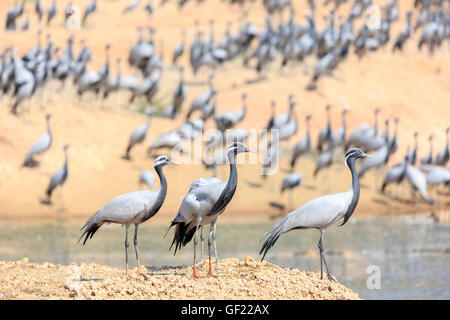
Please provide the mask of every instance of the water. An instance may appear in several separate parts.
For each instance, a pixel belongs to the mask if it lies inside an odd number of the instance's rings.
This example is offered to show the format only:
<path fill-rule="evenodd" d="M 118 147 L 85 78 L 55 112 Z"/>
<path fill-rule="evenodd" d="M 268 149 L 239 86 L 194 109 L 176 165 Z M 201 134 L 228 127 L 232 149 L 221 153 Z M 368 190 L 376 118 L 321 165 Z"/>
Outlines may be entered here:
<path fill-rule="evenodd" d="M 327 261 L 331 272 L 340 282 L 357 292 L 365 299 L 450 299 L 450 224 L 435 223 L 432 219 L 417 218 L 405 216 L 353 219 L 343 227 L 332 227 L 325 234 L 324 239 Z M 26 256 L 33 262 L 49 262 L 57 264 L 84 263 L 97 263 L 124 268 L 124 230 L 116 225 L 104 226 L 83 246 L 77 243 L 81 223 L 58 221 L 50 223 L 30 224 L 3 220 L 0 224 L 0 260 L 17 260 Z M 296 230 L 282 236 L 268 254 L 267 259 L 272 262 L 285 267 L 296 267 L 302 270 L 316 271 L 320 269 L 317 246 L 319 235 L 318 230 Z M 139 227 L 139 236 L 140 260 L 147 265 L 157 266 L 170 265 L 184 265 L 192 263 L 192 243 L 175 256 L 167 251 L 171 242 L 172 231 L 163 239 L 167 226 L 152 226 L 151 221 Z M 234 256 L 240 258 L 249 255 L 257 259 L 260 247 L 259 238 L 269 228 L 271 224 L 223 224 L 219 223 L 217 229 L 217 242 L 219 258 Z M 368 289 L 367 280 L 374 270 L 379 270 L 380 288 Z M 130 246 L 129 250 L 130 264 L 134 267 L 133 231 L 131 227 L 129 233 Z M 207 244 L 205 240 L 205 255 L 207 251 Z"/>

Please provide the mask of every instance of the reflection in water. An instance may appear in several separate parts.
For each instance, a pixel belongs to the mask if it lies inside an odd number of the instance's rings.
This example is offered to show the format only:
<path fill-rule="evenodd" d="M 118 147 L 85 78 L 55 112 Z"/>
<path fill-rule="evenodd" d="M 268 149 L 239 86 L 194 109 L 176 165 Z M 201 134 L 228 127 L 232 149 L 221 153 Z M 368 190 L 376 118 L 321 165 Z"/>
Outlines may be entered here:
<path fill-rule="evenodd" d="M 363 299 L 450 299 L 450 276 L 447 269 L 450 264 L 450 224 L 438 224 L 429 219 L 420 219 L 405 216 L 397 217 L 353 219 L 342 228 L 330 228 L 326 233 L 324 239 L 327 257 L 331 273 L 341 282 L 360 294 Z M 103 227 L 84 246 L 76 243 L 80 235 L 79 228 L 82 223 L 59 221 L 39 225 L 8 221 L 0 222 L 0 260 L 17 260 L 26 256 L 33 262 L 48 262 L 66 265 L 74 262 L 97 263 L 124 268 L 124 229 L 114 225 Z M 268 254 L 268 260 L 284 267 L 295 267 L 302 270 L 319 271 L 319 261 L 317 247 L 320 233 L 316 230 L 303 230 L 291 232 L 282 236 Z M 175 256 L 168 251 L 171 241 L 171 232 L 163 239 L 167 226 L 153 226 L 149 223 L 140 226 L 139 247 L 142 261 L 157 268 L 166 265 L 186 265 L 192 262 L 192 244 Z M 261 245 L 258 241 L 263 233 L 268 230 L 270 224 L 218 224 L 217 241 L 219 258 L 234 256 L 240 258 L 249 255 L 256 258 Z M 380 269 L 381 289 L 367 289 L 368 267 L 374 265 Z M 134 257 L 132 243 L 129 250 L 130 257 Z M 133 259 L 129 259 L 132 267 L 135 263 Z M 205 257 L 207 253 L 207 246 L 205 241 Z"/>

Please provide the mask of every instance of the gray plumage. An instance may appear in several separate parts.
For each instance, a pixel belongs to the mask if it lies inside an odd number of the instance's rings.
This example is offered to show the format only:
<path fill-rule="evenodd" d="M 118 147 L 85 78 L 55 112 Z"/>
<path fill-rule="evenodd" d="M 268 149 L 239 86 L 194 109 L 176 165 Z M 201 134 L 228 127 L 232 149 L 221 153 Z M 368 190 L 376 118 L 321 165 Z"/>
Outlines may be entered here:
<path fill-rule="evenodd" d="M 182 136 L 175 130 L 176 131 L 171 131 L 160 136 L 155 139 L 148 148 L 147 151 L 148 155 L 154 151 L 159 149 L 164 148 L 172 149 L 178 146 L 183 140 Z"/>
<path fill-rule="evenodd" d="M 330 111 L 331 107 L 332 106 L 328 105 L 326 107 L 327 123 L 326 125 L 319 133 L 317 145 L 317 149 L 321 152 L 322 152 L 324 145 L 329 142 L 332 136 L 331 122 Z"/>
<path fill-rule="evenodd" d="M 97 2 L 96 0 L 92 0 L 90 3 L 89 2 L 85 8 L 82 20 L 82 23 L 85 24 L 87 17 L 93 13 L 97 10 Z"/>
<path fill-rule="evenodd" d="M 433 143 L 432 141 L 434 137 L 433 135 L 430 135 L 429 138 L 428 137 L 430 147 L 429 152 L 428 154 L 424 156 L 421 160 L 421 164 L 432 164 L 433 162 Z"/>
<path fill-rule="evenodd" d="M 418 132 L 415 132 L 414 135 L 414 147 L 413 149 L 408 156 L 410 164 L 414 166 L 416 164 L 418 157 Z"/>
<path fill-rule="evenodd" d="M 404 161 L 395 165 L 388 170 L 384 178 L 381 188 L 381 192 L 384 192 L 386 187 L 390 184 L 394 182 L 398 184 L 402 182 L 406 175 L 407 165 L 409 161 L 408 159 L 409 153 L 409 145 L 408 147 L 408 151 L 406 154 Z"/>
<path fill-rule="evenodd" d="M 182 56 L 185 50 L 185 34 L 186 34 L 185 30 L 183 30 L 181 35 L 182 37 L 182 39 L 180 43 L 174 48 L 173 52 L 172 63 L 175 64 L 176 64 L 178 59 Z"/>
<path fill-rule="evenodd" d="M 421 167 L 422 171 L 426 172 L 426 181 L 428 185 L 435 185 L 446 184 L 450 183 L 450 170 L 447 169 L 443 167 L 436 165 L 425 165 Z"/>
<path fill-rule="evenodd" d="M 160 179 L 160 186 L 158 190 L 154 191 L 144 190 L 146 191 L 137 191 L 124 194 L 117 196 L 100 209 L 90 218 L 86 221 L 85 225 L 81 228 L 82 234 L 78 241 L 84 237 L 83 245 L 91 238 L 102 225 L 112 223 L 116 223 L 125 226 L 126 230 L 125 246 L 126 256 L 126 269 L 128 274 L 128 229 L 131 224 L 135 224 L 135 230 L 134 245 L 139 272 L 139 261 L 137 247 L 137 235 L 138 225 L 146 221 L 155 215 L 160 209 L 165 199 L 167 192 L 167 182 L 163 172 L 163 166 L 175 163 L 166 156 L 158 156 L 154 162 L 154 168 Z"/>
<path fill-rule="evenodd" d="M 296 161 L 303 155 L 310 151 L 311 147 L 310 129 L 309 122 L 311 118 L 311 115 L 307 115 L 305 119 L 306 125 L 306 134 L 294 147 L 294 151 L 291 160 L 290 165 L 291 169 L 295 167 Z"/>
<path fill-rule="evenodd" d="M 144 183 L 148 185 L 150 189 L 152 189 L 154 188 L 154 184 L 155 176 L 152 171 L 145 170 L 141 172 L 139 179 L 139 184 Z"/>
<path fill-rule="evenodd" d="M 247 109 L 247 105 L 246 101 L 247 95 L 243 93 L 242 98 L 242 102 L 243 106 L 242 109 L 237 110 L 233 111 L 229 111 L 225 112 L 214 118 L 216 125 L 218 129 L 224 132 L 225 130 L 230 129 L 235 126 L 244 119 Z"/>
<path fill-rule="evenodd" d="M 367 171 L 374 168 L 379 168 L 385 164 L 386 164 L 389 158 L 389 138 L 385 136 L 383 146 L 380 148 L 374 153 L 372 158 L 365 159 L 359 172 L 359 177 L 362 178 Z M 386 119 L 386 126 L 388 125 L 388 121 Z"/>
<path fill-rule="evenodd" d="M 288 214 L 262 236 L 266 239 L 259 253 L 264 255 L 262 257 L 263 260 L 268 251 L 275 243 L 282 234 L 297 229 L 314 228 L 318 229 L 321 233 L 319 244 L 321 271 L 321 277 L 323 280 L 323 272 L 322 263 L 324 263 L 326 268 L 328 278 L 332 280 L 323 252 L 322 240 L 324 231 L 339 220 L 343 219 L 341 226 L 347 222 L 353 213 L 359 200 L 360 188 L 358 176 L 356 172 L 355 165 L 356 159 L 363 158 L 369 156 L 359 149 L 355 148 L 347 151 L 345 159 L 352 175 L 352 186 L 349 191 L 320 197 L 310 201 Z"/>
<path fill-rule="evenodd" d="M 341 113 L 342 119 L 342 126 L 337 130 L 333 132 L 332 133 L 331 138 L 333 141 L 333 145 L 336 147 L 340 146 L 344 146 L 346 139 L 346 133 L 347 129 L 346 120 L 346 116 L 348 112 L 348 109 L 344 108 Z"/>
<path fill-rule="evenodd" d="M 132 11 L 133 10 L 139 5 L 139 1 L 137 0 L 131 0 L 127 6 L 123 9 L 122 14 L 125 14 Z"/>
<path fill-rule="evenodd" d="M 378 108 L 374 109 L 374 123 L 373 127 L 369 126 L 366 122 L 360 125 L 352 131 L 352 132 L 347 140 L 345 147 L 346 149 L 353 145 L 357 146 L 361 145 L 361 139 L 368 137 L 373 137 L 377 136 L 378 132 L 378 114 L 380 110 L 381 109 Z"/>
<path fill-rule="evenodd" d="M 46 118 L 47 126 L 47 132 L 40 138 L 36 141 L 26 155 L 22 167 L 34 167 L 40 164 L 39 162 L 33 158 L 36 154 L 37 155 L 41 154 L 45 152 L 51 147 L 52 143 L 52 134 L 50 128 L 50 123 L 51 114 L 47 114 Z"/>
<path fill-rule="evenodd" d="M 69 145 L 65 145 L 63 149 L 65 154 L 65 160 L 63 166 L 57 171 L 53 174 L 50 180 L 50 182 L 46 191 L 46 194 L 48 198 L 48 201 L 51 202 L 51 196 L 54 189 L 59 186 L 61 187 L 64 184 L 68 177 L 68 159 L 67 150 L 69 147 Z"/>
<path fill-rule="evenodd" d="M 334 161 L 334 153 L 335 149 L 333 145 L 331 144 L 329 148 L 325 151 L 320 154 L 317 160 L 316 167 L 313 175 L 316 177 L 319 171 L 330 166 L 331 166 Z"/>
<path fill-rule="evenodd" d="M 282 182 L 281 190 L 282 194 L 285 190 L 289 189 L 292 189 L 300 185 L 302 180 L 302 175 L 300 174 L 294 173 L 290 173 L 286 175 Z"/>
<path fill-rule="evenodd" d="M 130 136 L 128 144 L 125 155 L 122 157 L 125 159 L 130 159 L 130 153 L 132 148 L 137 144 L 138 144 L 142 143 L 145 139 L 147 135 L 148 129 L 150 125 L 151 119 L 152 107 L 148 106 L 145 112 L 148 117 L 148 119 L 146 123 L 140 127 L 135 130 Z"/>
<path fill-rule="evenodd" d="M 447 163 L 450 159 L 450 145 L 449 147 L 450 141 L 449 143 L 450 137 L 450 127 L 446 129 L 446 144 L 443 150 L 442 150 L 437 154 L 435 159 L 434 164 L 442 166 L 446 166 Z"/>
<path fill-rule="evenodd" d="M 413 188 L 413 189 L 418 191 L 420 195 L 427 203 L 432 204 L 434 203 L 434 200 L 427 195 L 427 184 L 426 177 L 423 172 L 419 169 L 411 165 L 412 164 L 407 164 L 406 177 L 407 179 L 410 183 Z"/>
<path fill-rule="evenodd" d="M 56 0 L 54 0 L 50 6 L 49 7 L 47 13 L 47 27 L 56 15 L 57 11 Z"/>
<path fill-rule="evenodd" d="M 215 240 L 215 227 L 218 217 L 225 209 L 233 197 L 237 187 L 237 170 L 235 162 L 235 158 L 238 153 L 247 152 L 250 150 L 241 143 L 234 143 L 227 148 L 227 155 L 230 162 L 230 174 L 227 181 L 222 181 L 215 178 L 203 179 L 193 183 L 188 193 L 183 200 L 181 204 L 177 215 L 171 223 L 171 227 L 176 226 L 172 243 L 171 248 L 175 245 L 174 249 L 175 253 L 194 238 L 194 270 L 193 277 L 197 277 L 195 269 L 196 261 L 197 229 L 201 226 L 211 224 L 209 241 L 208 242 L 210 267 L 208 275 L 212 275 L 211 266 L 211 245 L 214 238 Z M 216 255 L 216 265 L 217 263 L 217 253 L 215 249 Z"/>
<path fill-rule="evenodd" d="M 41 0 L 37 0 L 35 4 L 35 11 L 38 16 L 38 20 L 41 21 L 44 11 L 44 8 L 41 2 L 39 1 Z"/>
<path fill-rule="evenodd" d="M 189 119 L 194 111 L 201 110 L 204 106 L 210 102 L 210 100 L 218 93 L 214 90 L 212 82 L 213 77 L 211 74 L 208 79 L 209 89 L 196 97 L 191 104 L 190 108 L 186 116 L 187 119 Z"/>
<path fill-rule="evenodd" d="M 288 140 L 297 133 L 298 127 L 298 121 L 296 116 L 294 115 L 292 120 L 283 126 L 279 129 L 279 140 L 281 141 Z"/>
<path fill-rule="evenodd" d="M 288 105 L 289 107 L 288 112 L 285 113 L 277 116 L 272 117 L 266 129 L 269 130 L 274 129 L 278 129 L 280 128 L 291 120 L 296 104 L 293 100 L 293 96 L 289 94 L 288 99 Z M 272 102 L 272 106 L 273 110 L 275 108 L 275 104 L 273 103 Z"/>

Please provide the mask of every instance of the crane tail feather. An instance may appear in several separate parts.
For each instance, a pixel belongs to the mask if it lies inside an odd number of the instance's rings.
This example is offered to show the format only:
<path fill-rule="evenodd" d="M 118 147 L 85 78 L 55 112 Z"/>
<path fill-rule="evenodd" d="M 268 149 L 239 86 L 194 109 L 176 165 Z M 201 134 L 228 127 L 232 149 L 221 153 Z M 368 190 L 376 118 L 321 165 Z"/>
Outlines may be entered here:
<path fill-rule="evenodd" d="M 175 244 L 174 253 L 174 254 L 188 243 L 191 241 L 195 233 L 195 228 L 191 227 L 191 223 L 179 222 L 171 222 L 177 225 L 176 226 L 172 243 L 169 249 L 170 251 Z"/>
<path fill-rule="evenodd" d="M 272 247 L 284 231 L 285 224 L 287 220 L 287 216 L 284 218 L 272 227 L 269 231 L 264 234 L 262 238 L 268 237 L 267 238 L 262 247 L 259 253 L 260 255 L 263 254 L 261 261 L 264 260 L 265 257 L 270 248 Z"/>

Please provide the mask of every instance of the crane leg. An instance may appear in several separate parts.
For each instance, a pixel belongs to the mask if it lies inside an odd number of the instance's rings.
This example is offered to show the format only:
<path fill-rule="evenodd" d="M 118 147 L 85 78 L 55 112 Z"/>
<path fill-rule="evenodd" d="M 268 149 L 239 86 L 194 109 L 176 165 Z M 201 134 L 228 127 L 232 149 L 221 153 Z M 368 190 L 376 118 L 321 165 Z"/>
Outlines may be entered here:
<path fill-rule="evenodd" d="M 217 254 L 216 239 L 216 222 L 214 222 L 212 228 L 213 226 L 213 232 L 212 236 L 214 248 L 214 252 L 216 263 L 216 270 L 218 270 L 218 258 Z"/>
<path fill-rule="evenodd" d="M 200 261 L 200 270 L 203 270 L 203 259 L 204 243 L 203 230 L 203 226 L 200 226 L 200 238 L 201 244 Z"/>
<path fill-rule="evenodd" d="M 207 276 L 208 277 L 215 277 L 212 272 L 211 255 L 211 247 L 213 235 L 213 228 L 214 227 L 210 226 L 210 230 L 208 238 L 208 244 L 209 262 L 209 270 Z"/>
<path fill-rule="evenodd" d="M 198 278 L 196 271 L 196 250 L 198 242 L 197 237 L 198 230 L 199 228 L 199 224 L 197 224 L 194 236 L 194 256 L 193 267 L 193 271 L 192 278 Z"/>
<path fill-rule="evenodd" d="M 135 224 L 134 242 L 135 253 L 136 257 L 138 273 L 140 273 L 140 262 L 139 260 L 137 246 L 138 242 L 137 238 L 138 230 L 138 224 Z"/>
<path fill-rule="evenodd" d="M 322 244 L 321 239 L 322 239 L 321 237 L 318 243 L 319 252 L 320 256 L 320 267 L 321 275 L 321 279 L 323 279 L 323 262 L 322 253 L 323 247 L 322 249 Z"/>
<path fill-rule="evenodd" d="M 329 271 L 325 257 L 324 252 L 323 244 L 322 242 L 323 238 L 323 234 L 324 230 L 320 229 L 321 234 L 318 247 L 319 247 L 321 260 L 321 279 L 323 279 L 323 275 L 322 262 L 323 260 L 323 265 L 324 263 L 326 269 L 327 275 L 328 280 L 333 281 L 333 279 L 330 274 Z"/>
<path fill-rule="evenodd" d="M 128 240 L 128 231 L 129 225 L 124 226 L 126 227 L 125 245 L 126 264 L 126 275 L 128 275 L 128 249 L 129 245 Z"/>

